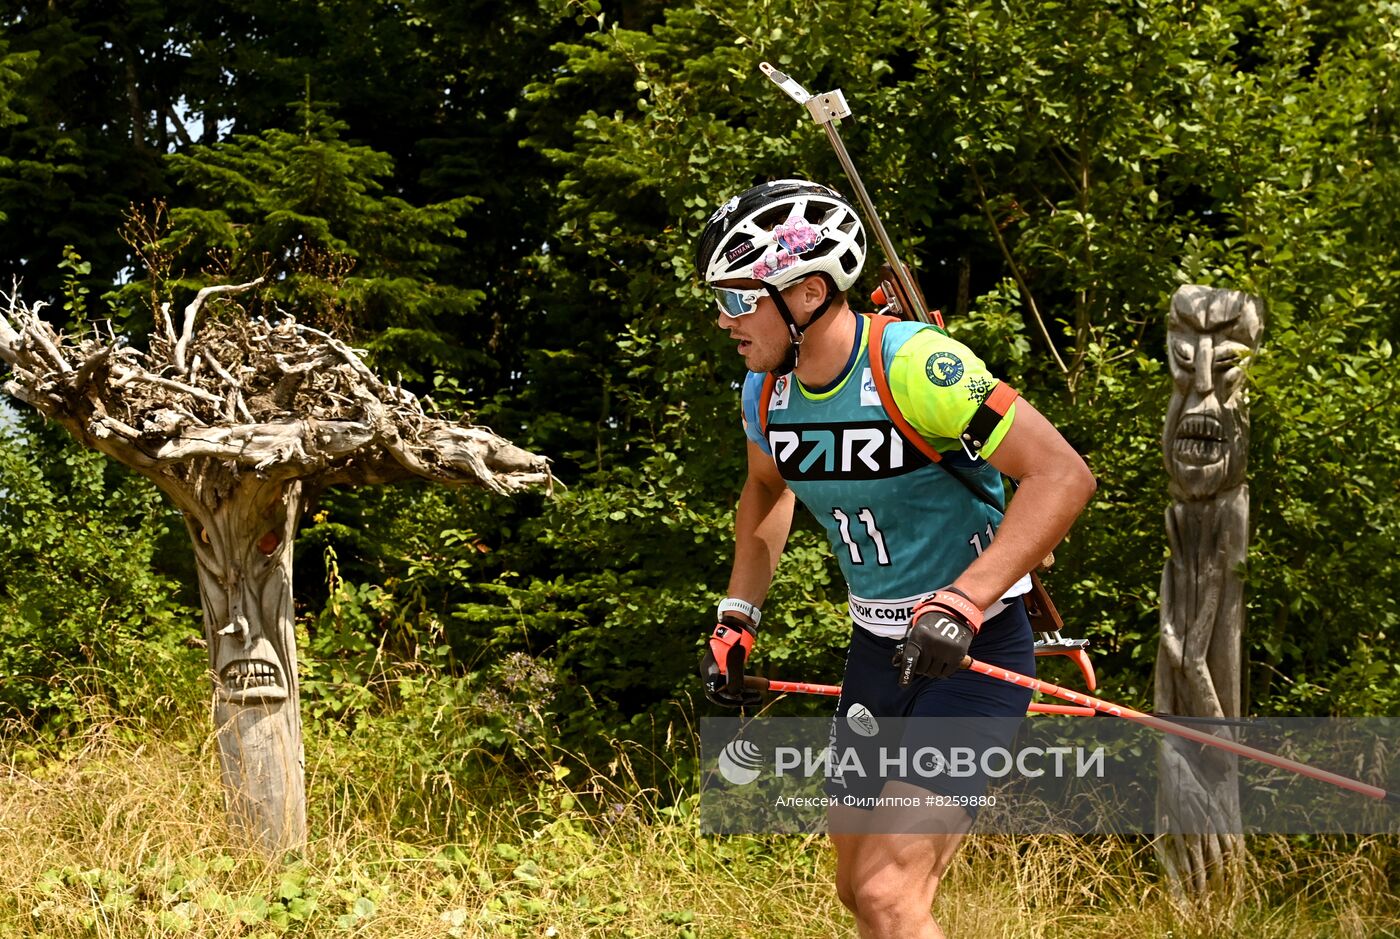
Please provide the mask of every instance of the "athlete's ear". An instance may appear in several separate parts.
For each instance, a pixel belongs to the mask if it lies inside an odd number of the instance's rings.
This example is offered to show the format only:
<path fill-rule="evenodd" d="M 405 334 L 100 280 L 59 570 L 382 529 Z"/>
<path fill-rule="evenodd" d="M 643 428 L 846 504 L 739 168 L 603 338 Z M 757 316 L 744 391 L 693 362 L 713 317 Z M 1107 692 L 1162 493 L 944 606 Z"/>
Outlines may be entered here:
<path fill-rule="evenodd" d="M 819 274 L 814 274 L 801 281 L 796 287 L 799 300 L 806 310 L 814 310 L 824 302 L 827 296 L 828 290 L 826 279 Z"/>

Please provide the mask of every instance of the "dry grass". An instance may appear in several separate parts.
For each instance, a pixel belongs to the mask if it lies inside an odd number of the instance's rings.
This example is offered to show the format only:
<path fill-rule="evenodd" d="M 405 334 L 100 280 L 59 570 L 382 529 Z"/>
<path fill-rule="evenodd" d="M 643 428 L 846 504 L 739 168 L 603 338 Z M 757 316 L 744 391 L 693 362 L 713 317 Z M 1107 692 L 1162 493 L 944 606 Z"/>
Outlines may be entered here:
<path fill-rule="evenodd" d="M 454 793 L 471 824 L 452 842 L 427 836 L 406 837 L 391 821 L 384 779 L 355 780 L 353 761 L 332 745 L 308 741 L 308 773 L 313 835 L 304 853 L 278 865 L 241 851 L 225 839 L 215 750 L 192 721 L 159 733 L 107 722 L 90 731 L 62 762 L 38 763 L 24 756 L 14 734 L 0 750 L 0 936 L 100 937 L 340 935 L 409 937 L 450 936 L 828 937 L 854 934 L 831 889 L 832 857 L 822 838 L 700 836 L 692 812 L 669 812 L 621 772 L 584 781 L 576 789 L 605 789 L 607 812 L 589 814 L 562 783 L 540 780 L 533 805 L 495 806 L 469 791 Z M 1185 916 L 1174 910 L 1156 875 L 1150 847 L 1131 839 L 985 836 L 971 839 L 950 872 L 935 911 L 950 935 L 1026 939 L 1113 937 L 1400 937 L 1400 904 L 1390 881 L 1398 866 L 1393 838 L 1300 846 L 1285 839 L 1256 839 L 1247 895 L 1228 907 Z"/>

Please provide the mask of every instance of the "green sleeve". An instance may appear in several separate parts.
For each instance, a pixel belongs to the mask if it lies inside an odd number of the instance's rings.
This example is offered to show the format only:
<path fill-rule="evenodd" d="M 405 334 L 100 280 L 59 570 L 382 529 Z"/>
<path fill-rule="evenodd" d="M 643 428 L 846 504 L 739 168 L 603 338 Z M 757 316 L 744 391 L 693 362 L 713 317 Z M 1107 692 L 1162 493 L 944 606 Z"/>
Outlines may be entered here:
<path fill-rule="evenodd" d="M 960 447 L 959 437 L 997 381 L 978 357 L 965 346 L 933 329 L 920 329 L 896 350 L 888 370 L 890 388 L 896 404 L 910 424 L 940 452 Z M 1014 421 L 1016 409 L 1013 405 L 999 423 L 980 453 L 985 458 L 993 453 Z"/>

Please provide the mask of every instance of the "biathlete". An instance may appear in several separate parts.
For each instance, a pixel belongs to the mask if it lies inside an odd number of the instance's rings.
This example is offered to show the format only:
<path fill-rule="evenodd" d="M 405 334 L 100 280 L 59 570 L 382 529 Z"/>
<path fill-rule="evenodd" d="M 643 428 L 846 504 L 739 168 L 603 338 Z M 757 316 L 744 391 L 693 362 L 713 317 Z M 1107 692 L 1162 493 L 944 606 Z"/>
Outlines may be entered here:
<path fill-rule="evenodd" d="M 1094 478 L 1082 459 L 1042 415 L 989 373 L 979 357 L 935 327 L 854 314 L 845 295 L 860 274 L 867 250 L 863 227 L 853 207 L 833 189 L 805 180 L 779 180 L 750 188 L 715 211 L 698 241 L 697 270 L 717 296 L 719 319 L 750 371 L 741 391 L 748 469 L 737 512 L 733 572 L 700 668 L 708 698 L 725 706 L 757 705 L 760 695 L 743 687 L 744 668 L 758 632 L 760 609 L 790 530 L 795 503 L 799 499 L 824 526 L 848 585 L 852 636 L 831 738 L 834 745 L 870 746 L 881 721 L 928 717 L 1014 720 L 1025 716 L 1030 692 L 959 668 L 965 655 L 1027 674 L 1034 672 L 1032 631 L 1020 598 L 1029 588 L 1028 572 L 1060 542 L 1094 491 Z M 985 778 L 953 785 L 947 775 L 906 774 L 872 780 L 829 777 L 827 793 L 859 795 L 858 807 L 834 806 L 828 818 L 837 857 L 836 888 L 864 937 L 942 937 L 930 910 L 938 884 L 971 822 L 968 795 L 983 791 Z M 911 825 L 907 810 L 887 810 L 879 805 L 910 803 L 941 802 Z M 1020 482 L 1016 495 L 1004 512 L 1002 473 Z M 964 798 L 930 801 L 929 792 Z"/>

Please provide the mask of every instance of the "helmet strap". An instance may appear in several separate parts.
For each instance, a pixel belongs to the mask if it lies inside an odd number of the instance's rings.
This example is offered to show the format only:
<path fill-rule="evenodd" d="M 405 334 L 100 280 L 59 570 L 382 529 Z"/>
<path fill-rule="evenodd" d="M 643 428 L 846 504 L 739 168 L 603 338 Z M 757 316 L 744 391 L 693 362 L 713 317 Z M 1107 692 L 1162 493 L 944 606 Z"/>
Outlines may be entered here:
<path fill-rule="evenodd" d="M 835 294 L 829 281 L 826 298 L 813 312 L 806 324 L 799 326 L 796 322 L 782 295 L 781 289 L 764 281 L 763 285 L 789 329 L 790 337 L 790 346 L 782 363 L 772 370 L 772 374 L 780 377 L 789 374 L 796 368 L 805 332 L 831 308 Z"/>

